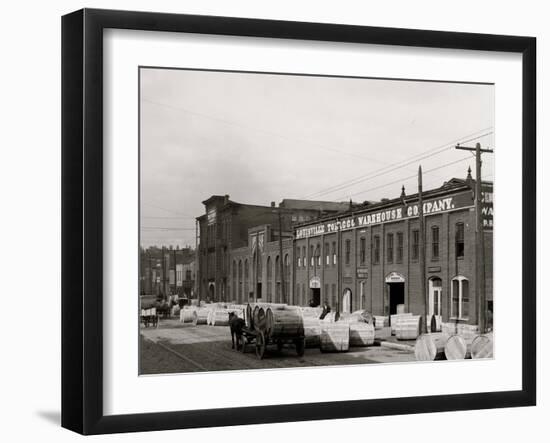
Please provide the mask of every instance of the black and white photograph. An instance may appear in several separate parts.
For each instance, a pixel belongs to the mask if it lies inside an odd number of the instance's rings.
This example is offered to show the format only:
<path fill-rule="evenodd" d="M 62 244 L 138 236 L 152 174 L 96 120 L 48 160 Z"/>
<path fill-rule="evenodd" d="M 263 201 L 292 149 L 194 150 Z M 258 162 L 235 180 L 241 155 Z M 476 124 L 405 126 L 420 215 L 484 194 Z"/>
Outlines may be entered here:
<path fill-rule="evenodd" d="M 498 314 L 498 298 L 493 292 L 493 218 L 495 137 L 495 84 L 417 79 L 334 76 L 294 73 L 231 71 L 139 66 L 139 295 L 139 375 L 153 375 L 195 372 L 255 370 L 377 364 L 393 364 L 494 358 L 495 319 Z"/>

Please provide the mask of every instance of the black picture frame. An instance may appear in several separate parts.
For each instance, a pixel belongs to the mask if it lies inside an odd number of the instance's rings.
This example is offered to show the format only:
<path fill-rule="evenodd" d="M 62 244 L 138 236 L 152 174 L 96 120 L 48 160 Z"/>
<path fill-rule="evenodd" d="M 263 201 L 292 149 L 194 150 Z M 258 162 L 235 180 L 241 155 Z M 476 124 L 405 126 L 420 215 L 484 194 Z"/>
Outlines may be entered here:
<path fill-rule="evenodd" d="M 526 37 L 417 30 L 192 15 L 83 9 L 62 17 L 62 426 L 82 434 L 95 434 L 328 419 L 525 406 L 536 405 L 536 105 L 536 38 Z M 513 391 L 280 405 L 106 416 L 103 412 L 102 274 L 103 262 L 103 169 L 103 88 L 103 30 L 110 28 L 307 40 L 506 52 L 522 54 L 523 85 L 522 112 L 522 224 L 522 390 Z"/>

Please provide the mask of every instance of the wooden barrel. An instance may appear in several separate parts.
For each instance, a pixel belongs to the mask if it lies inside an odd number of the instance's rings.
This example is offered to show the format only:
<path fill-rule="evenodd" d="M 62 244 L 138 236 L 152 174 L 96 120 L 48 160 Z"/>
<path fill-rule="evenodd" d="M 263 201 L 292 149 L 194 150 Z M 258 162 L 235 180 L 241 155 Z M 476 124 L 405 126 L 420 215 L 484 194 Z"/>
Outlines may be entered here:
<path fill-rule="evenodd" d="M 487 333 L 489 334 L 479 335 L 474 338 L 471 345 L 471 359 L 493 358 L 493 333 Z"/>
<path fill-rule="evenodd" d="M 427 334 L 421 334 L 416 340 L 414 349 L 415 355 L 417 361 L 431 361 L 445 359 L 445 355 L 444 352 L 446 343 L 449 338 L 449 335 L 441 333 L 431 333 Z"/>
<path fill-rule="evenodd" d="M 350 325 L 345 322 L 327 322 L 321 321 L 320 348 L 322 352 L 332 351 L 333 352 L 349 351 L 349 347 Z"/>
<path fill-rule="evenodd" d="M 349 347 L 359 347 L 370 346 L 374 344 L 375 333 L 375 329 L 373 325 L 363 322 L 349 323 Z"/>
<path fill-rule="evenodd" d="M 281 338 L 298 338 L 304 336 L 304 324 L 302 314 L 300 310 L 288 309 L 275 309 L 267 308 L 266 312 L 263 318 L 264 322 L 263 330 L 266 331 L 266 336 L 274 339 Z"/>
<path fill-rule="evenodd" d="M 252 314 L 253 324 L 254 329 L 260 331 L 265 331 L 265 312 L 264 308 L 259 306 L 260 305 L 256 305 L 253 310 Z"/>
<path fill-rule="evenodd" d="M 318 348 L 320 344 L 321 322 L 318 318 L 304 317 L 303 320 L 304 324 L 304 328 L 305 344 L 307 348 Z"/>
<path fill-rule="evenodd" d="M 387 316 L 379 316 L 375 315 L 374 317 L 374 321 L 375 329 L 381 329 L 389 326 L 389 320 Z"/>
<path fill-rule="evenodd" d="M 405 315 L 397 317 L 395 327 L 395 335 L 398 340 L 416 340 L 422 330 L 421 326 L 422 317 L 419 315 Z"/>
<path fill-rule="evenodd" d="M 401 317 L 413 316 L 412 315 L 412 313 L 404 313 L 402 314 L 398 314 L 390 315 L 390 323 L 392 334 L 393 335 L 395 335 L 395 328 L 398 321 Z"/>
<path fill-rule="evenodd" d="M 198 325 L 206 325 L 207 323 L 208 315 L 210 311 L 211 310 L 205 309 L 198 309 L 194 311 L 193 312 L 193 323 L 195 326 Z"/>
<path fill-rule="evenodd" d="M 458 335 L 453 335 L 446 341 L 444 353 L 447 360 L 454 360 L 465 359 L 468 351 L 468 347 L 465 339 Z"/>
<path fill-rule="evenodd" d="M 193 322 L 194 317 L 193 314 L 196 310 L 196 308 L 184 308 L 180 310 L 180 322 L 184 323 L 188 323 Z"/>

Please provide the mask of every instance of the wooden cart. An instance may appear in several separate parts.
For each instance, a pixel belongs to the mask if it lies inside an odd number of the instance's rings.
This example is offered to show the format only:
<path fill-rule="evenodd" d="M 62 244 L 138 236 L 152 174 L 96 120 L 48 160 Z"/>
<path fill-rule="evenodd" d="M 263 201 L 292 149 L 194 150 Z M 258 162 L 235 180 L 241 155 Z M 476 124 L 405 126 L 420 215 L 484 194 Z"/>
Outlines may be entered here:
<path fill-rule="evenodd" d="M 298 356 L 303 356 L 305 351 L 305 339 L 302 315 L 300 311 L 287 309 L 274 309 L 257 305 L 253 309 L 249 304 L 247 307 L 246 324 L 242 332 L 242 338 L 241 351 L 245 353 L 248 345 L 254 345 L 257 357 L 262 360 L 268 345 L 276 345 L 279 353 L 285 344 L 291 344 L 295 346 Z"/>

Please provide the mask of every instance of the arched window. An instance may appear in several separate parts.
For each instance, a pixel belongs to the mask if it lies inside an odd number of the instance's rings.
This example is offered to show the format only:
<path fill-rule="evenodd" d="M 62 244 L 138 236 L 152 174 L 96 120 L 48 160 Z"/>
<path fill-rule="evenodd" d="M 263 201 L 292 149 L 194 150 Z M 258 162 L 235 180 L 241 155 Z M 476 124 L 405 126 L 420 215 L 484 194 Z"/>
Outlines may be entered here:
<path fill-rule="evenodd" d="M 275 293 L 275 301 L 276 303 L 280 302 L 281 298 L 281 282 L 280 261 L 280 257 L 276 255 L 275 264 L 275 284 L 276 288 Z"/>
<path fill-rule="evenodd" d="M 452 279 L 451 292 L 451 318 L 464 320 L 468 320 L 469 314 L 469 280 L 465 277 L 461 276 L 457 276 Z"/>
<path fill-rule="evenodd" d="M 244 266 L 244 292 L 243 297 L 244 295 L 243 301 L 247 301 L 249 290 L 249 263 L 248 259 L 245 259 Z"/>
<path fill-rule="evenodd" d="M 273 272 L 272 261 L 270 256 L 268 256 L 267 259 L 266 263 L 267 281 L 267 301 L 270 302 L 272 301 L 272 287 L 273 283 L 272 282 Z"/>
<path fill-rule="evenodd" d="M 285 294 L 286 300 L 280 300 L 287 303 L 290 299 L 290 258 L 288 254 L 286 254 L 284 258 L 284 276 Z"/>
<path fill-rule="evenodd" d="M 237 296 L 238 296 L 236 288 L 237 288 L 237 264 L 235 260 L 233 260 L 232 271 L 232 296 L 235 301 L 237 300 Z"/>
<path fill-rule="evenodd" d="M 275 261 L 275 279 L 278 283 L 281 279 L 280 268 L 280 258 L 277 254 Z"/>
<path fill-rule="evenodd" d="M 242 262 L 243 261 L 239 260 L 238 267 L 238 299 L 242 301 L 244 300 L 242 296 L 243 280 L 243 275 Z"/>
<path fill-rule="evenodd" d="M 262 255 L 257 255 L 259 256 L 255 256 L 255 261 L 257 268 L 257 277 L 256 275 L 257 282 L 261 283 L 263 278 L 263 272 Z"/>

